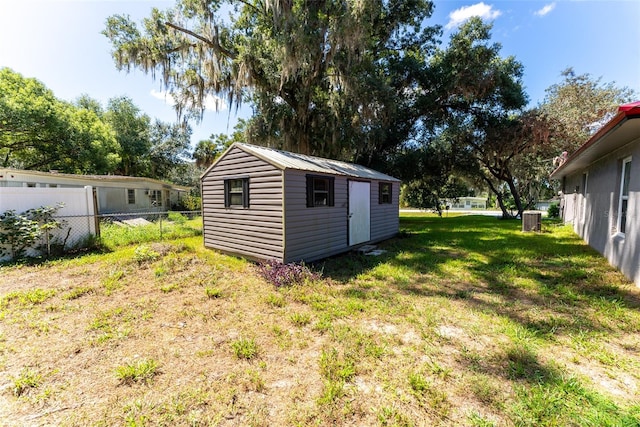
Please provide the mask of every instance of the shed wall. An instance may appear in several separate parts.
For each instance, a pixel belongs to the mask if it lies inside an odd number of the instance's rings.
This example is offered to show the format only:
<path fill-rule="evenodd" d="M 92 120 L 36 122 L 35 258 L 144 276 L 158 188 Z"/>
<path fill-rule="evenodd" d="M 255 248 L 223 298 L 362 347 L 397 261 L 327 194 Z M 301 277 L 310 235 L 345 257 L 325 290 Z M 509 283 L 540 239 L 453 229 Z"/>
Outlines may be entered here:
<path fill-rule="evenodd" d="M 371 241 L 380 241 L 396 236 L 399 230 L 399 204 L 400 182 L 392 182 L 392 204 L 379 204 L 379 181 L 373 181 L 371 185 Z"/>
<path fill-rule="evenodd" d="M 253 258 L 282 260 L 284 255 L 283 222 L 282 170 L 237 148 L 232 148 L 207 172 L 202 181 L 203 234 L 204 246 Z M 249 177 L 249 209 L 237 206 L 225 207 L 224 198 L 224 179 Z"/>
<path fill-rule="evenodd" d="M 348 250 L 348 231 L 347 226 L 348 194 L 347 178 L 342 176 L 336 176 L 334 185 L 334 206 L 306 207 L 306 172 L 298 170 L 285 170 L 284 189 L 285 209 L 284 220 L 286 229 L 285 236 L 285 242 L 286 248 L 284 262 L 289 262 L 302 260 L 311 261 L 337 254 Z"/>
<path fill-rule="evenodd" d="M 640 286 L 640 138 L 623 148 L 599 160 L 580 172 L 567 176 L 564 184 L 563 207 L 562 215 L 565 223 L 571 223 L 576 233 L 584 239 L 587 243 L 606 257 L 610 263 L 620 269 L 626 276 Z M 626 233 L 623 237 L 616 233 L 622 160 L 632 155 Z M 585 180 L 583 174 L 587 173 L 586 186 L 586 194 L 584 187 Z"/>

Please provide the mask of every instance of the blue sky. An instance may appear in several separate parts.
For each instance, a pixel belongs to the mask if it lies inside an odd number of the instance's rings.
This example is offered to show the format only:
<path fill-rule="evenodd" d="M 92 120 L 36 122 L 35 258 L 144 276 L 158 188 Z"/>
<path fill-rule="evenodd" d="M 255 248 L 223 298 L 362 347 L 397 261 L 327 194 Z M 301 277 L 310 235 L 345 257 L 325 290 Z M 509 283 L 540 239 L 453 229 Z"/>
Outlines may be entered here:
<path fill-rule="evenodd" d="M 640 1 L 630 0 L 494 1 L 435 0 L 435 12 L 430 23 L 443 25 L 445 45 L 452 32 L 469 17 L 476 15 L 493 24 L 493 40 L 502 44 L 502 56 L 514 55 L 525 67 L 524 83 L 533 106 L 544 99 L 545 88 L 560 81 L 560 71 L 572 66 L 578 74 L 588 73 L 605 81 L 634 89 L 640 99 Z M 138 21 L 147 16 L 152 7 L 167 8 L 173 6 L 174 1 L 136 0 L 0 0 L 0 67 L 9 67 L 27 77 L 35 77 L 51 89 L 58 98 L 70 101 L 85 93 L 105 104 L 110 97 L 128 95 L 146 114 L 164 121 L 175 121 L 175 112 L 162 95 L 162 87 L 149 76 L 135 70 L 128 73 L 117 71 L 111 58 L 109 41 L 99 32 L 104 28 L 106 18 L 113 14 L 128 14 Z M 251 111 L 246 106 L 237 113 L 223 107 L 219 112 L 207 111 L 201 124 L 193 124 L 193 143 L 214 133 L 230 133 L 239 116 L 247 116 Z"/>

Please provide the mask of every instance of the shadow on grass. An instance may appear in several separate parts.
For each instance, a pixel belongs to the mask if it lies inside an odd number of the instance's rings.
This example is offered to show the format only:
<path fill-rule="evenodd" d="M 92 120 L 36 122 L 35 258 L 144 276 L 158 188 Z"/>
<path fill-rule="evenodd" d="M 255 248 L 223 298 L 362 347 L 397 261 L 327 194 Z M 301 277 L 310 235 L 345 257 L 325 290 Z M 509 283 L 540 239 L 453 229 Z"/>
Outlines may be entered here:
<path fill-rule="evenodd" d="M 464 299 L 469 306 L 484 312 L 489 311 L 512 320 L 541 337 L 551 338 L 558 333 L 604 332 L 610 329 L 608 322 L 601 322 L 593 314 L 594 307 L 609 316 L 621 308 L 640 309 L 639 294 L 609 282 L 608 275 L 614 276 L 619 283 L 626 283 L 597 252 L 585 244 L 571 231 L 555 222 L 545 220 L 542 234 L 520 232 L 521 222 L 502 220 L 492 217 L 468 216 L 447 218 L 410 216 L 401 218 L 401 226 L 408 237 L 389 240 L 380 246 L 389 252 L 379 257 L 349 254 L 325 260 L 321 265 L 325 277 L 345 283 L 361 276 L 373 275 L 384 266 L 405 272 L 401 277 L 391 274 L 384 281 L 398 292 L 423 297 L 437 296 L 454 299 Z M 552 311 L 555 315 L 542 318 L 531 315 L 540 306 Z"/>

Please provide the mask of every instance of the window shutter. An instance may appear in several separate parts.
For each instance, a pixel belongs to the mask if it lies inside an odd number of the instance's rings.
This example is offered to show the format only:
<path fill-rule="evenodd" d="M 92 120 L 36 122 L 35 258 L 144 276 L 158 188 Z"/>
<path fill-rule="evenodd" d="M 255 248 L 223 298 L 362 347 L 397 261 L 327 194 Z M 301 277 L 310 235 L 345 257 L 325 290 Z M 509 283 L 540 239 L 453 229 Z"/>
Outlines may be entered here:
<path fill-rule="evenodd" d="M 307 175 L 306 179 L 307 199 L 307 207 L 314 207 L 313 186 L 313 177 Z"/>
<path fill-rule="evenodd" d="M 249 208 L 249 178 L 245 178 L 247 179 L 243 179 L 242 186 L 243 184 L 243 207 L 245 208 Z"/>
<path fill-rule="evenodd" d="M 224 205 L 225 207 L 229 207 L 230 205 L 230 181 L 228 180 L 224 180 Z"/>
<path fill-rule="evenodd" d="M 334 196 L 334 188 L 335 178 L 330 176 L 329 180 L 328 199 L 328 206 L 333 206 L 335 205 Z"/>
<path fill-rule="evenodd" d="M 378 184 L 378 204 L 382 204 L 383 202 L 383 198 L 382 194 L 383 190 L 383 184 L 384 183 L 380 182 Z"/>
<path fill-rule="evenodd" d="M 390 182 L 388 185 L 389 193 L 389 203 L 392 204 L 393 204 L 393 186 Z"/>

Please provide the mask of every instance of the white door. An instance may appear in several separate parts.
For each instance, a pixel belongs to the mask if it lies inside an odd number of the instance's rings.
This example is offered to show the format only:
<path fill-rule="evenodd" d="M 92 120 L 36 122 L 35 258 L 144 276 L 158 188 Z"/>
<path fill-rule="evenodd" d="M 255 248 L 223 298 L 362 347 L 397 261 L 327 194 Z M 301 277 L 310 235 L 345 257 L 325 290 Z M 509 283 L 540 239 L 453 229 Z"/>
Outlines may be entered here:
<path fill-rule="evenodd" d="M 350 246 L 369 241 L 370 239 L 370 182 L 349 181 L 349 244 Z"/>

